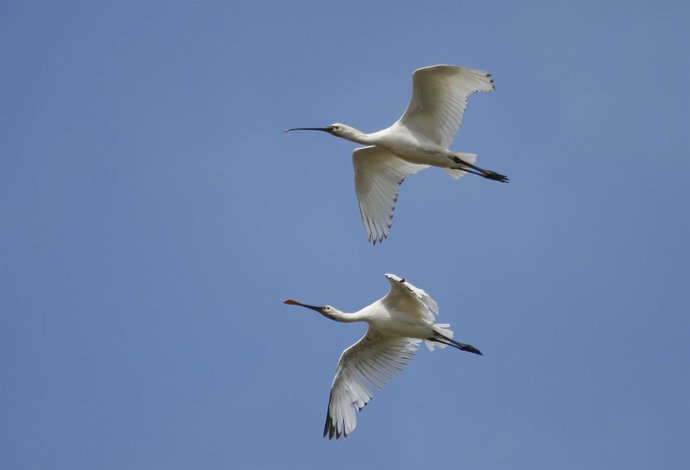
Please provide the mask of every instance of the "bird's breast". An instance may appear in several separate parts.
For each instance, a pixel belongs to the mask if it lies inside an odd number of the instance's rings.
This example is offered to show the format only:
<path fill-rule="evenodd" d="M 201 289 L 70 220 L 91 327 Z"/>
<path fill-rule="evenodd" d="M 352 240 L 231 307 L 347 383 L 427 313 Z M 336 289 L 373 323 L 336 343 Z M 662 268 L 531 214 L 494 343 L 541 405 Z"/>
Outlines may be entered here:
<path fill-rule="evenodd" d="M 428 338 L 433 332 L 430 325 L 426 323 L 410 317 L 406 315 L 397 315 L 388 311 L 389 315 L 381 315 L 374 319 L 370 322 L 371 326 L 385 334 L 401 337 L 424 339 Z"/>
<path fill-rule="evenodd" d="M 400 158 L 411 163 L 417 164 L 437 166 L 448 166 L 450 160 L 448 159 L 446 150 L 441 148 L 434 143 L 425 139 L 420 139 L 413 134 L 406 132 L 399 132 L 392 138 L 386 139 L 378 145 L 393 153 Z"/>

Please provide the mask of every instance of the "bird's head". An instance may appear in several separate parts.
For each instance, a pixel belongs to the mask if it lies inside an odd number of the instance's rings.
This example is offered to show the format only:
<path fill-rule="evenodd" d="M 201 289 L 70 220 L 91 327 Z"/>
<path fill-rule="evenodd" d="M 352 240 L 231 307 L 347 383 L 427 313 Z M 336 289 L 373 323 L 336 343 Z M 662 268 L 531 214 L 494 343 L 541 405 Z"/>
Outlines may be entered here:
<path fill-rule="evenodd" d="M 331 318 L 335 314 L 341 313 L 340 311 L 329 305 L 321 306 L 316 306 L 307 304 L 297 301 L 293 299 L 288 299 L 284 301 L 284 304 L 301 306 L 302 307 L 308 308 L 317 312 L 327 317 Z"/>
<path fill-rule="evenodd" d="M 328 132 L 335 136 L 348 138 L 346 137 L 353 135 L 356 131 L 355 129 L 349 126 L 339 123 L 332 123 L 328 128 Z"/>
<path fill-rule="evenodd" d="M 334 123 L 329 126 L 321 128 L 294 128 L 286 129 L 285 132 L 301 130 L 314 131 L 320 131 L 328 133 L 334 136 L 357 142 L 362 143 L 362 139 L 365 135 L 359 131 L 351 127 L 341 123 Z"/>

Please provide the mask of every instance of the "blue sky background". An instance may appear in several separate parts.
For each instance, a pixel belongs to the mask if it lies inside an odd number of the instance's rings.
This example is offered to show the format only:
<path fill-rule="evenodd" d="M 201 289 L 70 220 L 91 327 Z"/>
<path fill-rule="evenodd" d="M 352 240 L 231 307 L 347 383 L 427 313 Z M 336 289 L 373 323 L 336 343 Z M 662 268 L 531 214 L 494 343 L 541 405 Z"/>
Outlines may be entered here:
<path fill-rule="evenodd" d="M 6 469 L 428 468 L 537 469 L 687 469 L 690 465 L 690 91 L 690 5 L 686 2 L 363 2 L 263 2 L 181 1 L 61 2 L 3 1 L 0 9 L 0 467 Z M 467 175 L 458 183 L 436 168 L 412 177 L 403 185 L 390 238 L 379 247 L 367 243 L 352 188 L 351 143 L 317 133 L 283 134 L 283 128 L 344 122 L 368 132 L 389 126 L 407 107 L 413 69 L 441 62 L 490 70 L 497 92 L 472 96 L 455 149 L 479 154 L 478 164 L 511 176 L 507 186 Z M 321 438 L 330 384 L 340 352 L 363 334 L 365 324 L 341 325 L 280 303 L 288 297 L 353 311 L 386 294 L 385 271 L 400 274 L 435 297 L 458 338 L 482 349 L 484 358 L 449 350 L 420 353 L 359 416 L 357 431 L 345 441 L 329 442 Z"/>

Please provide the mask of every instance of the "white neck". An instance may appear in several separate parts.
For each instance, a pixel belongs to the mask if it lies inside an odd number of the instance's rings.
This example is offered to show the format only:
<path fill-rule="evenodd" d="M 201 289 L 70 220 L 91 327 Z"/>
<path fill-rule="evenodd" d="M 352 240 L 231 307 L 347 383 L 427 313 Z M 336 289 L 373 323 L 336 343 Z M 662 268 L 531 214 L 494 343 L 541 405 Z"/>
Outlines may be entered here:
<path fill-rule="evenodd" d="M 346 131 L 341 134 L 335 136 L 354 142 L 365 145 L 374 145 L 375 143 L 370 134 L 364 133 L 354 128 L 348 127 Z"/>
<path fill-rule="evenodd" d="M 334 310 L 328 313 L 324 312 L 318 312 L 327 318 L 340 322 L 353 322 L 362 321 L 358 314 L 360 312 L 348 313 L 343 312 L 333 309 Z"/>

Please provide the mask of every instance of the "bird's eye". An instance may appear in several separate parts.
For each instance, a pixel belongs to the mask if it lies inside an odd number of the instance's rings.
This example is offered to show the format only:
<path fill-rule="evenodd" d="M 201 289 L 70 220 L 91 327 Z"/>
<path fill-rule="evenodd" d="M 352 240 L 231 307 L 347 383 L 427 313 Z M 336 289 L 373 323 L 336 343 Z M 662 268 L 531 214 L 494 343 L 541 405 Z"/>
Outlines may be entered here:
<path fill-rule="evenodd" d="M 331 129 L 334 130 L 339 130 L 339 126 L 332 126 Z"/>

